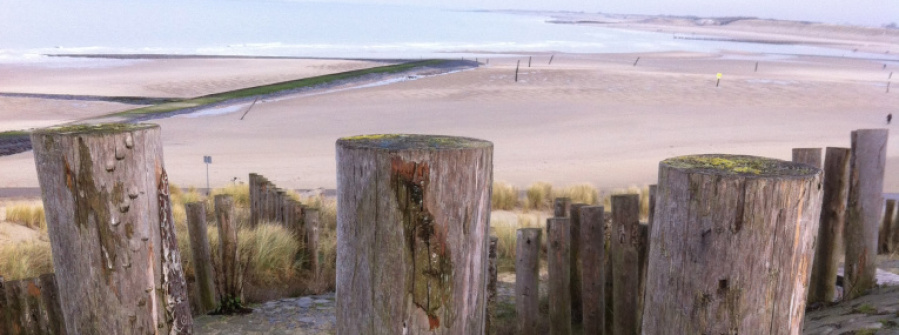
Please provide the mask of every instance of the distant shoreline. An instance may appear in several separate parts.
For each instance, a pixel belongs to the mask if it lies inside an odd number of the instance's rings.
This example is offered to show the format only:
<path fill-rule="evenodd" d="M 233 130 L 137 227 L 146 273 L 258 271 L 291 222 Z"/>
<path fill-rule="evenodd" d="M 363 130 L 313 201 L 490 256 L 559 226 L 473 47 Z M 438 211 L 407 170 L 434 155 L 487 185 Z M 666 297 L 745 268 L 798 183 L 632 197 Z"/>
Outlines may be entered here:
<path fill-rule="evenodd" d="M 131 60 L 152 59 L 150 60 L 167 59 L 277 59 L 281 60 L 285 59 L 304 60 L 333 60 L 356 61 L 364 61 L 390 63 L 397 62 L 409 62 L 419 60 L 417 59 L 407 59 L 403 58 L 389 59 L 365 58 L 318 57 L 298 56 L 280 56 L 248 55 L 215 55 L 193 54 L 113 54 L 109 53 L 105 54 L 75 54 L 68 53 L 64 54 L 43 54 L 43 56 L 52 57 L 83 58 L 108 59 Z"/>

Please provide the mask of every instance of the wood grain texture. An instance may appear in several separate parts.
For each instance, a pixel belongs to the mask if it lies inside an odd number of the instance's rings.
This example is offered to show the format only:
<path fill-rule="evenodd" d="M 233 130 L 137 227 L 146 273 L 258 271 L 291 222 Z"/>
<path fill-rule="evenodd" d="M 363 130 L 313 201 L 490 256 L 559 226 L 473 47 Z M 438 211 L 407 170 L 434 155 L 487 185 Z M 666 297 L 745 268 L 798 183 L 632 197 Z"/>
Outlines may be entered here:
<path fill-rule="evenodd" d="M 582 318 L 582 311 L 581 282 L 581 262 L 580 258 L 581 228 L 579 211 L 587 204 L 570 204 L 568 217 L 570 218 L 570 242 L 569 246 L 570 252 L 570 274 L 571 306 L 572 322 L 575 324 L 581 324 Z"/>
<path fill-rule="evenodd" d="M 311 270 L 313 270 L 314 275 L 318 276 L 320 272 L 321 263 L 321 256 L 319 252 L 319 234 L 321 222 L 320 215 L 320 210 L 316 208 L 307 207 L 303 209 L 303 216 L 304 238 L 305 248 L 309 257 Z"/>
<path fill-rule="evenodd" d="M 217 308 L 216 293 L 213 271 L 213 263 L 208 240 L 206 214 L 206 206 L 204 202 L 193 202 L 185 204 L 188 230 L 189 235 L 197 289 L 199 297 L 201 312 L 206 313 L 211 312 Z"/>
<path fill-rule="evenodd" d="M 890 238 L 892 235 L 891 226 L 895 216 L 896 203 L 896 199 L 887 199 L 886 202 L 882 221 L 879 228 L 878 241 L 878 246 L 879 254 L 887 254 L 891 253 Z"/>
<path fill-rule="evenodd" d="M 793 148 L 792 151 L 792 162 L 804 164 L 820 169 L 822 168 L 822 148 Z"/>
<path fill-rule="evenodd" d="M 152 332 L 189 334 L 191 322 L 177 244 L 172 244 L 174 238 L 159 127 L 152 124 L 79 126 L 43 129 L 33 132 L 34 154 L 45 207 L 62 312 L 68 334 L 144 334 Z"/>
<path fill-rule="evenodd" d="M 233 219 L 233 198 L 229 195 L 216 195 L 214 199 L 215 215 L 218 226 L 219 240 L 219 251 L 220 259 L 218 263 L 221 270 L 216 274 L 220 300 L 219 304 L 220 312 L 225 313 L 234 313 L 242 308 L 242 286 L 243 275 L 241 268 L 238 244 L 238 229 L 237 224 Z"/>
<path fill-rule="evenodd" d="M 566 197 L 559 198 L 555 198 L 553 202 L 554 217 L 569 217 L 571 203 L 571 199 Z"/>
<path fill-rule="evenodd" d="M 336 312 L 338 334 L 481 334 L 485 331 L 488 233 L 492 177 L 493 146 L 490 142 L 458 137 L 421 135 L 375 135 L 344 138 L 337 141 L 337 198 L 338 202 Z"/>
<path fill-rule="evenodd" d="M 809 286 L 808 304 L 833 302 L 835 298 L 837 273 L 843 254 L 842 242 L 844 233 L 849 186 L 851 149 L 847 148 L 828 147 L 826 150 L 823 189 L 822 206 L 817 237 L 817 243 Z"/>
<path fill-rule="evenodd" d="M 850 160 L 850 177 L 846 224 L 844 233 L 845 247 L 845 266 L 844 299 L 852 299 L 862 295 L 876 285 L 876 260 L 879 228 L 883 205 L 883 183 L 888 135 L 888 129 L 860 129 L 852 132 L 852 152 Z"/>
<path fill-rule="evenodd" d="M 550 324 L 550 335 L 567 335 L 572 333 L 570 286 L 570 219 L 566 217 L 556 217 L 547 219 L 548 241 L 547 251 L 548 271 L 549 320 Z"/>
<path fill-rule="evenodd" d="M 640 267 L 639 246 L 644 243 L 640 241 L 639 206 L 639 196 L 635 194 L 627 194 L 625 195 L 613 195 L 611 199 L 612 211 L 612 230 L 610 254 L 614 270 L 612 278 L 613 282 L 612 298 L 613 306 L 612 334 L 631 335 L 640 333 L 639 313 L 639 284 L 640 280 L 639 271 Z"/>
<path fill-rule="evenodd" d="M 489 236 L 488 259 L 488 277 L 487 292 L 488 296 L 487 309 L 487 316 L 485 322 L 485 330 L 484 334 L 491 334 L 491 321 L 496 319 L 497 285 L 497 255 L 496 250 L 498 239 L 496 236 Z"/>
<path fill-rule="evenodd" d="M 524 335 L 538 335 L 539 305 L 539 257 L 541 246 L 542 230 L 538 228 L 522 228 L 517 230 L 516 251 L 516 272 L 515 291 L 516 313 L 518 319 L 517 334 Z"/>
<path fill-rule="evenodd" d="M 604 206 L 587 206 L 580 208 L 579 212 L 582 238 L 580 246 L 581 264 L 581 289 L 583 301 L 582 320 L 584 334 L 603 334 L 605 321 L 605 285 L 606 277 L 604 261 L 605 249 L 604 245 L 605 239 Z"/>
<path fill-rule="evenodd" d="M 652 231 L 643 325 L 643 332 L 647 334 L 800 334 L 805 308 L 806 292 L 821 208 L 821 171 L 807 165 L 758 157 L 722 155 L 700 155 L 671 158 L 660 163 L 656 214 Z"/>

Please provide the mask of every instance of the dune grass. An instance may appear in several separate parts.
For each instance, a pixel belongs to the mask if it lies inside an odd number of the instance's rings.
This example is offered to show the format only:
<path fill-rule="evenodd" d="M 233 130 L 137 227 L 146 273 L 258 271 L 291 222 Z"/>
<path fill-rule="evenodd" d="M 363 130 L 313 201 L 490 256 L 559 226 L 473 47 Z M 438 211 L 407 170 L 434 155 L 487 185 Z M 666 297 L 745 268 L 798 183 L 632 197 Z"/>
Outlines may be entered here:
<path fill-rule="evenodd" d="M 544 182 L 536 182 L 528 187 L 526 191 L 526 200 L 525 209 L 542 210 L 552 208 L 552 185 Z"/>
<path fill-rule="evenodd" d="M 491 208 L 494 210 L 511 210 L 515 208 L 519 205 L 519 189 L 510 184 L 499 181 L 493 182 L 491 201 Z"/>
<path fill-rule="evenodd" d="M 509 215 L 499 215 L 495 212 L 491 217 L 491 235 L 497 236 L 497 268 L 499 272 L 513 272 L 515 269 L 515 257 L 517 241 L 517 230 L 521 228 L 540 228 L 543 230 L 544 242 L 546 237 L 545 224 L 546 219 L 550 214 L 539 212 L 529 212 L 527 213 L 516 213 L 513 218 Z"/>
<path fill-rule="evenodd" d="M 45 215 L 42 203 L 39 200 L 34 202 L 24 202 L 14 203 L 6 207 L 6 221 L 22 225 L 45 233 L 47 228 Z"/>
<path fill-rule="evenodd" d="M 598 204 L 599 198 L 599 193 L 597 189 L 590 184 L 585 183 L 570 186 L 559 190 L 557 192 L 553 192 L 553 198 L 566 197 L 570 198 L 572 203 L 580 203 L 590 205 L 594 205 Z"/>
<path fill-rule="evenodd" d="M 603 196 L 603 205 L 607 212 L 611 211 L 611 195 L 628 194 L 635 194 L 639 195 L 640 209 L 640 220 L 647 220 L 649 211 L 649 186 L 647 185 L 640 187 L 633 185 L 627 188 L 621 189 L 615 189 Z"/>
<path fill-rule="evenodd" d="M 21 242 L 12 244 L 0 245 L 0 277 L 7 281 L 24 279 L 37 277 L 42 274 L 53 272 L 52 255 L 49 241 L 33 241 L 31 242 Z"/>
<path fill-rule="evenodd" d="M 446 60 L 425 60 L 370 68 L 287 81 L 268 85 L 252 87 L 208 95 L 124 111 L 111 115 L 131 118 L 155 114 L 166 113 L 188 108 L 195 108 L 231 100 L 245 98 L 291 90 L 306 88 L 329 84 L 370 74 L 390 74 L 409 70 L 416 67 L 437 65 L 447 62 Z"/>

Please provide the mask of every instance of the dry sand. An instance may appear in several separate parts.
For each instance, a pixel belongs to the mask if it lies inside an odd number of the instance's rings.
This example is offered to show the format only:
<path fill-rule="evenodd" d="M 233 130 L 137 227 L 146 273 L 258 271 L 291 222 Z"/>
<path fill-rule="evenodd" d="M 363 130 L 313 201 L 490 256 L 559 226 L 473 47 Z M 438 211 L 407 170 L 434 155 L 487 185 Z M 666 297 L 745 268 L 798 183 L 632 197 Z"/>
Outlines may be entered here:
<path fill-rule="evenodd" d="M 206 178 L 202 155 L 213 155 L 210 176 L 213 187 L 227 184 L 235 177 L 244 182 L 250 172 L 261 173 L 283 188 L 335 188 L 335 140 L 342 136 L 377 133 L 432 133 L 471 136 L 495 142 L 495 178 L 523 186 L 535 181 L 546 181 L 559 185 L 588 182 L 604 189 L 653 183 L 659 160 L 678 155 L 706 153 L 754 154 L 789 160 L 792 147 L 849 146 L 849 134 L 853 129 L 884 127 L 887 113 L 899 114 L 899 92 L 885 93 L 888 72 L 898 70 L 895 64 L 883 71 L 881 62 L 848 59 L 725 54 L 661 53 L 649 54 L 556 55 L 551 66 L 546 64 L 550 55 L 535 55 L 533 68 L 522 68 L 518 84 L 513 81 L 516 58 L 490 59 L 490 65 L 474 70 L 387 85 L 324 94 L 295 96 L 258 104 L 243 122 L 238 113 L 192 118 L 183 116 L 157 121 L 163 128 L 166 164 L 172 181 L 181 185 L 204 186 Z M 0 187 L 35 187 L 37 183 L 31 152 L 0 158 Z M 886 192 L 899 192 L 899 137 L 894 136 L 888 147 Z M 720 87 L 715 88 L 715 73 L 724 73 Z M 191 78 L 182 79 L 186 82 L 172 87 L 190 87 Z M 753 71 L 756 60 L 761 61 L 758 73 Z M 631 66 L 638 55 L 641 63 Z"/>

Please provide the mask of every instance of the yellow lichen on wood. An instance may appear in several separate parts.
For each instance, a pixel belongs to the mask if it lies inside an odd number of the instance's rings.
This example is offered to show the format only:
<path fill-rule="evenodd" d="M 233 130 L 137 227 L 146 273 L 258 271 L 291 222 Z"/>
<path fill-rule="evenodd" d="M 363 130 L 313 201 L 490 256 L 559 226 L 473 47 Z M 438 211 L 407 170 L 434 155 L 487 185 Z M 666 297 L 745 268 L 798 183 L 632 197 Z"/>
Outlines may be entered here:
<path fill-rule="evenodd" d="M 732 155 L 723 155 L 713 154 L 711 155 L 698 155 L 674 157 L 663 161 L 662 163 L 673 168 L 686 169 L 705 170 L 727 175 L 804 175 L 813 174 L 819 170 L 795 163 L 768 158 L 752 156 Z"/>
<path fill-rule="evenodd" d="M 370 135 L 362 135 L 340 138 L 337 143 L 342 143 L 352 147 L 359 147 L 391 150 L 412 149 L 454 149 L 477 148 L 483 148 L 493 146 L 491 142 L 471 138 L 451 136 L 439 135 L 403 134 L 374 134 Z"/>

